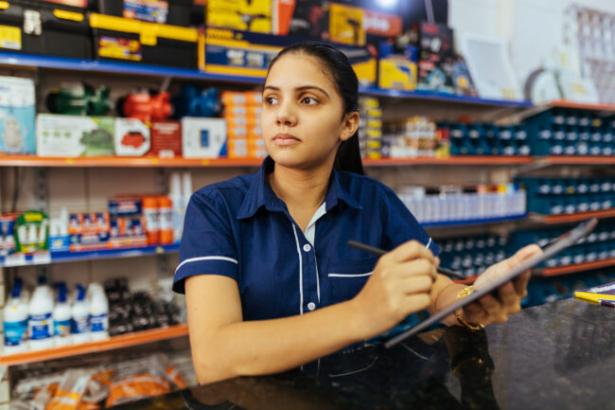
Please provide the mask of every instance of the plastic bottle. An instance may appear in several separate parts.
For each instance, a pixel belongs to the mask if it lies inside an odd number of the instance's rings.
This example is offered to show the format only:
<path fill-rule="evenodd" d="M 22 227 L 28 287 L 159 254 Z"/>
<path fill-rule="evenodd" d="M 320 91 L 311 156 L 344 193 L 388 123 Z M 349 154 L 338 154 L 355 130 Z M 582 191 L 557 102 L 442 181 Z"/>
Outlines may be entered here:
<path fill-rule="evenodd" d="M 56 290 L 57 294 L 56 299 L 56 304 L 53 311 L 54 334 L 55 344 L 57 346 L 64 346 L 71 343 L 71 308 L 67 300 L 67 288 L 66 283 L 61 282 L 56 285 Z"/>
<path fill-rule="evenodd" d="M 174 238 L 173 219 L 173 205 L 172 201 L 169 197 L 165 196 L 161 196 L 159 199 L 159 218 L 160 240 L 160 244 L 164 245 L 171 244 L 175 241 L 179 241 L 180 238 Z"/>
<path fill-rule="evenodd" d="M 47 284 L 47 280 L 45 276 L 41 275 L 38 280 L 38 284 L 33 294 L 29 304 L 28 332 L 30 337 L 29 345 L 31 350 L 52 348 L 54 346 L 53 331 L 53 321 L 52 317 L 54 306 L 53 298 L 51 290 Z"/>
<path fill-rule="evenodd" d="M 90 317 L 90 336 L 92 340 L 102 340 L 109 337 L 108 328 L 109 330 L 109 304 L 103 287 L 98 283 L 91 283 L 89 287 L 90 301 L 89 309 Z"/>
<path fill-rule="evenodd" d="M 20 278 L 16 278 L 11 293 L 10 298 L 4 309 L 4 353 L 9 354 L 23 352 L 27 350 L 28 313 L 28 305 L 27 301 L 23 299 L 22 294 L 23 283 Z"/>
<path fill-rule="evenodd" d="M 172 202 L 173 216 L 173 221 L 174 237 L 176 241 L 179 241 L 182 235 L 183 229 L 183 218 L 185 209 L 183 206 L 183 200 L 181 186 L 181 176 L 179 172 L 172 172 L 170 179 L 170 189 L 169 196 Z"/>
<path fill-rule="evenodd" d="M 142 202 L 142 206 L 145 223 L 145 228 L 148 245 L 155 245 L 160 243 L 160 222 L 158 197 L 152 196 L 144 196 Z"/>
<path fill-rule="evenodd" d="M 84 286 L 77 283 L 75 291 L 75 299 L 71 309 L 71 337 L 73 343 L 83 343 L 90 340 L 89 323 L 89 306 L 86 297 L 86 290 Z"/>

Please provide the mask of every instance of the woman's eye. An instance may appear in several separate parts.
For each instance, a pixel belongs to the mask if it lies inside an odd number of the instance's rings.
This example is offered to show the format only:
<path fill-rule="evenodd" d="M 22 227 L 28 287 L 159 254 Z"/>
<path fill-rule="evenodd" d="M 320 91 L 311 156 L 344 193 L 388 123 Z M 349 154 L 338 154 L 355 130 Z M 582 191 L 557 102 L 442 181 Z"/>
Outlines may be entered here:
<path fill-rule="evenodd" d="M 309 105 L 315 105 L 319 103 L 319 102 L 316 98 L 312 97 L 305 97 L 300 101 L 303 103 Z"/>
<path fill-rule="evenodd" d="M 268 96 L 264 98 L 265 103 L 268 105 L 273 105 L 278 103 L 278 101 L 277 97 L 273 96 Z"/>

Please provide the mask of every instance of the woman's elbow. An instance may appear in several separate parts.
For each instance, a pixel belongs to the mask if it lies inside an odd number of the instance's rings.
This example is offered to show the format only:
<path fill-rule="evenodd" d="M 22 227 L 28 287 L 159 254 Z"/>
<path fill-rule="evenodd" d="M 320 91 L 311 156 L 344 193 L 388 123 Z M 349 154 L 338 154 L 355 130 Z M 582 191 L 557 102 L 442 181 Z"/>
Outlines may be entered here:
<path fill-rule="evenodd" d="M 198 384 L 210 384 L 232 378 L 237 376 L 228 365 L 219 359 L 215 359 L 216 355 L 211 353 L 207 354 L 193 354 L 193 364 Z"/>

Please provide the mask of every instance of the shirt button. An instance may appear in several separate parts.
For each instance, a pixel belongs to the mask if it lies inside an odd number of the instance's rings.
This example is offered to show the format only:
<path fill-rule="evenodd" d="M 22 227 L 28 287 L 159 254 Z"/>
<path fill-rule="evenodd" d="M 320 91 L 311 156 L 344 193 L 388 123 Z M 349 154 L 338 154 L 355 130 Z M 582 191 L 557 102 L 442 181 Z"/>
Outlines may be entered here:
<path fill-rule="evenodd" d="M 311 302 L 307 304 L 307 306 L 310 311 L 314 311 L 316 308 L 316 307 L 315 303 Z"/>
<path fill-rule="evenodd" d="M 312 248 L 311 245 L 307 244 L 306 243 L 303 247 L 303 249 L 305 252 L 309 252 Z"/>

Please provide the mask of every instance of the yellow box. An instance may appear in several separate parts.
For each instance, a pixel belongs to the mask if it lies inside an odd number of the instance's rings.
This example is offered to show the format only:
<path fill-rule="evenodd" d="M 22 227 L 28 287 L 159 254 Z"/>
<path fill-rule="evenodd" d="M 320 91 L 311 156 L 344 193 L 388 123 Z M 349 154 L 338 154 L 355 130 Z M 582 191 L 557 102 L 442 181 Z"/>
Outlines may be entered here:
<path fill-rule="evenodd" d="M 415 63 L 402 57 L 387 57 L 379 60 L 379 77 L 378 86 L 383 89 L 394 89 L 408 91 L 415 90 L 417 85 L 417 67 Z"/>
<path fill-rule="evenodd" d="M 265 33 L 272 33 L 272 0 L 208 0 L 207 5 L 207 12 L 206 23 L 208 27 L 228 28 L 229 29 Z"/>
<path fill-rule="evenodd" d="M 329 8 L 329 32 L 331 41 L 343 44 L 359 46 L 364 46 L 366 42 L 366 35 L 364 27 L 364 21 L 365 11 L 361 8 L 332 3 Z"/>

